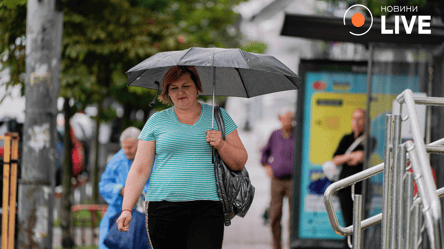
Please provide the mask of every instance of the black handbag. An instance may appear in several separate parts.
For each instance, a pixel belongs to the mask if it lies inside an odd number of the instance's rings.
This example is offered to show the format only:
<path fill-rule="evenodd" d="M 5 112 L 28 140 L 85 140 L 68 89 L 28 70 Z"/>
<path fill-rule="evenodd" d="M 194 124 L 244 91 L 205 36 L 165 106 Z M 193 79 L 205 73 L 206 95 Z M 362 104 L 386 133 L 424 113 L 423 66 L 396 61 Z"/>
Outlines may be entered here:
<path fill-rule="evenodd" d="M 236 216 L 244 217 L 248 211 L 253 201 L 255 189 L 251 183 L 248 172 L 245 167 L 240 171 L 233 171 L 225 164 L 217 150 L 218 149 L 213 148 L 213 161 L 215 168 L 215 173 L 218 195 L 222 203 L 223 207 L 225 226 L 231 225 L 231 220 Z M 220 108 L 217 105 L 214 109 L 214 118 L 222 134 L 222 139 L 225 140 L 225 127 Z"/>

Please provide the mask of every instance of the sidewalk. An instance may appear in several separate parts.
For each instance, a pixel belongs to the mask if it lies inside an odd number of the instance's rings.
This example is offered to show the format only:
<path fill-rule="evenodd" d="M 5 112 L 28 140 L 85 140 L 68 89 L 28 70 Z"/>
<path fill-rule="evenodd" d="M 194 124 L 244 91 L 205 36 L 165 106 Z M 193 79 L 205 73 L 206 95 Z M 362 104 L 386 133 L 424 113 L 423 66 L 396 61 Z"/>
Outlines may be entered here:
<path fill-rule="evenodd" d="M 260 152 L 255 144 L 256 140 L 251 133 L 244 132 L 239 129 L 239 135 L 248 153 L 248 160 L 246 166 L 255 189 L 255 195 L 253 203 L 247 215 L 243 218 L 237 217 L 232 220 L 232 224 L 228 227 L 225 227 L 223 249 L 268 249 L 272 247 L 271 231 L 269 226 L 263 225 L 262 214 L 269 204 L 270 198 L 270 180 L 260 163 Z M 284 202 L 284 210 L 282 220 L 282 244 L 285 249 L 289 249 L 289 213 L 287 199 Z M 54 247 L 61 247 L 61 232 L 60 227 L 55 227 L 53 243 Z M 76 245 L 81 245 L 82 239 L 80 228 L 76 228 L 74 232 Z M 91 229 L 85 229 L 85 240 L 87 245 L 91 240 Z M 95 244 L 98 245 L 98 238 L 95 238 Z M 98 227 L 96 233 L 98 237 Z"/>
<path fill-rule="evenodd" d="M 237 217 L 233 219 L 231 226 L 225 228 L 223 249 L 267 249 L 272 247 L 272 241 L 271 230 L 269 226 L 264 226 L 262 222 L 262 214 L 266 207 L 268 207 L 270 199 L 270 180 L 260 163 L 260 154 L 255 143 L 256 140 L 251 133 L 244 132 L 239 129 L 239 135 L 248 153 L 248 160 L 246 166 L 255 189 L 255 197 L 252 205 L 247 215 L 243 218 Z M 284 204 L 284 210 L 282 220 L 282 242 L 283 248 L 289 248 L 289 216 L 288 203 L 285 199 Z"/>

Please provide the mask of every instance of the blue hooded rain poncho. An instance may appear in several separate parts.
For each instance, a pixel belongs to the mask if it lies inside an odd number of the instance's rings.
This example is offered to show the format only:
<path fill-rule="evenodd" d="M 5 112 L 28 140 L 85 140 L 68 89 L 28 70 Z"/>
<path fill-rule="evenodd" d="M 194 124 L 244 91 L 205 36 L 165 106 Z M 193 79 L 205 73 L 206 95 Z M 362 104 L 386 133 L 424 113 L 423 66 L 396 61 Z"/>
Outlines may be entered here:
<path fill-rule="evenodd" d="M 121 189 L 125 186 L 126 181 L 130 167 L 133 161 L 128 159 L 125 155 L 123 150 L 121 149 L 108 163 L 104 172 L 101 176 L 101 180 L 99 184 L 99 191 L 102 196 L 109 205 L 105 214 L 102 219 L 100 223 L 100 232 L 99 249 L 109 249 L 104 244 L 105 238 L 109 231 L 110 218 L 122 211 L 122 206 L 123 198 L 120 194 Z M 149 179 L 143 189 L 143 197 L 148 189 Z"/>

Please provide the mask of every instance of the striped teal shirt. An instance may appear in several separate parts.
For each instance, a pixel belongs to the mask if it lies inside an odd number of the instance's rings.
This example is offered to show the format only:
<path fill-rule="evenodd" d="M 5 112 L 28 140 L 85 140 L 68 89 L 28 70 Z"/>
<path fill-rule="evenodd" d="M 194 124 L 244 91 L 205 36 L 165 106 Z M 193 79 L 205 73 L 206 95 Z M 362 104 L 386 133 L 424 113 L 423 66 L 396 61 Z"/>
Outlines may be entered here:
<path fill-rule="evenodd" d="M 212 111 L 212 107 L 206 104 L 202 104 L 202 109 L 200 117 L 194 125 L 188 125 L 180 123 L 174 111 L 174 107 L 156 113 L 149 118 L 138 138 L 147 141 L 156 141 L 156 154 L 157 158 L 156 165 L 150 177 L 150 183 L 148 191 L 146 195 L 146 200 L 151 201 L 183 201 L 206 200 L 219 200 L 216 187 L 214 172 L 211 155 L 211 145 L 206 140 L 206 131 L 211 129 Z M 234 131 L 237 127 L 227 112 L 221 107 L 222 114 L 225 124 L 225 133 L 227 135 Z M 218 130 L 217 124 L 214 122 L 215 129 Z"/>

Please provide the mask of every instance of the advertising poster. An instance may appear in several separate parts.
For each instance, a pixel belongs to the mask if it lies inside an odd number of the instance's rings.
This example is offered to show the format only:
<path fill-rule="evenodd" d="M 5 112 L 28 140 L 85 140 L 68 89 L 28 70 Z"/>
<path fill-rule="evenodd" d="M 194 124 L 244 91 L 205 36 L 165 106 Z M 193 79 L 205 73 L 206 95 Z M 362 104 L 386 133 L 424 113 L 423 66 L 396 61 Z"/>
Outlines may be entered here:
<path fill-rule="evenodd" d="M 302 142 L 300 182 L 300 188 L 298 236 L 301 239 L 324 239 L 343 240 L 343 237 L 336 234 L 331 227 L 324 205 L 323 194 L 329 183 L 324 174 L 321 165 L 326 161 L 332 160 L 332 156 L 344 134 L 351 132 L 351 119 L 353 111 L 359 108 L 366 109 L 367 93 L 367 77 L 366 73 L 344 72 L 317 72 L 305 72 L 305 83 Z M 375 148 L 370 158 L 370 165 L 375 165 L 383 162 L 385 127 L 385 114 L 392 112 L 392 104 L 397 95 L 407 88 L 411 89 L 416 93 L 419 89 L 419 80 L 417 76 L 395 75 L 373 75 L 372 96 L 370 115 L 372 130 L 372 135 L 376 140 Z M 382 174 L 371 178 L 371 215 L 381 212 L 382 204 Z M 338 198 L 334 197 L 333 202 L 340 223 L 343 227 L 342 217 Z"/>

